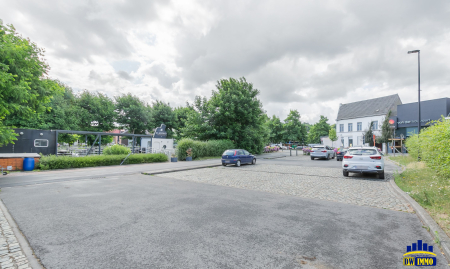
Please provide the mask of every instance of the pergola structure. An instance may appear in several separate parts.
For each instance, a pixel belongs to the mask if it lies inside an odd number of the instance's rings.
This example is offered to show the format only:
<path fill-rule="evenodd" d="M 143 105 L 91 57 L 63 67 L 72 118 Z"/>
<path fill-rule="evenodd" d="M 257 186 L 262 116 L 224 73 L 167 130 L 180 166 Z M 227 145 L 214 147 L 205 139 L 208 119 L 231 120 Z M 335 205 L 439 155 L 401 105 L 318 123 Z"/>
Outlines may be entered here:
<path fill-rule="evenodd" d="M 99 155 L 101 152 L 101 137 L 102 135 L 113 136 L 125 136 L 132 137 L 132 153 L 134 153 L 134 149 L 136 140 L 136 137 L 148 137 L 152 138 L 154 136 L 152 135 L 135 134 L 125 133 L 116 133 L 100 132 L 84 131 L 62 130 L 55 130 L 56 134 L 56 144 L 55 155 L 58 155 L 58 134 L 61 133 L 75 134 L 86 135 L 95 135 L 97 136 L 91 147 L 87 153 L 86 156 L 88 155 L 94 146 L 98 139 L 99 141 Z"/>

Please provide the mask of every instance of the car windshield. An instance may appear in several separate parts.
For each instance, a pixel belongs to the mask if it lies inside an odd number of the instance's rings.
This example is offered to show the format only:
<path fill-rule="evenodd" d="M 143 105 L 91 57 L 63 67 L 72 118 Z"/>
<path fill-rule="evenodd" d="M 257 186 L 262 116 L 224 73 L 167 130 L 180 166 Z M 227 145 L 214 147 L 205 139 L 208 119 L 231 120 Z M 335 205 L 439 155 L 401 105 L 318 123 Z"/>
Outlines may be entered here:
<path fill-rule="evenodd" d="M 231 156 L 235 154 L 235 150 L 227 150 L 221 155 L 227 155 Z"/>
<path fill-rule="evenodd" d="M 313 149 L 322 149 L 325 147 L 321 146 L 314 146 Z"/>
<path fill-rule="evenodd" d="M 351 155 L 376 155 L 377 153 L 377 151 L 373 149 L 351 149 L 347 152 Z"/>

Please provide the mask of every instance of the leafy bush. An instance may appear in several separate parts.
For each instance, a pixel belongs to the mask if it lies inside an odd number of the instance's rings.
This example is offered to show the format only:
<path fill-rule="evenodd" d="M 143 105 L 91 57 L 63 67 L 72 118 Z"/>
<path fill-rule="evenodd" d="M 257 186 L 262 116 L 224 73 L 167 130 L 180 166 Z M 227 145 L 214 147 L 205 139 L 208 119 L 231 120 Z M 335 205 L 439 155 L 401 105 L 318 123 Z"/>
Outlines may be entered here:
<path fill-rule="evenodd" d="M 110 146 L 103 149 L 103 154 L 108 155 L 127 155 L 132 152 L 131 151 L 131 150 L 125 146 L 117 144 Z"/>
<path fill-rule="evenodd" d="M 450 120 L 445 120 L 443 117 L 441 120 L 432 122 L 433 125 L 420 131 L 420 137 L 416 134 L 410 137 L 406 141 L 406 145 L 408 152 L 413 158 L 417 159 L 420 150 L 420 156 L 422 161 L 426 162 L 429 167 L 434 169 L 441 175 L 448 177 L 450 177 Z"/>
<path fill-rule="evenodd" d="M 180 160 L 185 160 L 187 155 L 186 151 L 190 148 L 192 149 L 192 158 L 195 159 L 201 157 L 210 157 L 221 156 L 224 151 L 228 149 L 232 149 L 236 147 L 233 142 L 229 140 L 211 140 L 206 142 L 193 140 L 188 138 L 178 140 L 177 151 L 177 155 Z"/>
<path fill-rule="evenodd" d="M 96 155 L 83 157 L 61 156 L 49 155 L 41 158 L 39 164 L 39 168 L 43 170 L 54 169 L 62 169 L 73 168 L 90 167 L 103 166 L 116 165 L 120 165 L 127 155 Z M 164 162 L 168 161 L 167 155 L 160 153 L 156 154 L 134 154 L 129 156 L 124 163 L 125 164 L 153 163 L 154 162 Z"/>

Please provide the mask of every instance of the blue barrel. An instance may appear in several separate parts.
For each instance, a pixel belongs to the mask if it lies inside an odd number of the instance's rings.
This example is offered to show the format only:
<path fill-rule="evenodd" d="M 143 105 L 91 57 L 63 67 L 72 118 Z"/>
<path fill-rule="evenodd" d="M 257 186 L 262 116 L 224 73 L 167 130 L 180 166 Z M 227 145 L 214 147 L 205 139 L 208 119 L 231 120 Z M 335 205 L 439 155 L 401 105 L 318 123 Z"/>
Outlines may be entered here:
<path fill-rule="evenodd" d="M 23 165 L 23 170 L 26 171 L 30 171 L 34 170 L 35 162 L 34 158 L 24 158 Z"/>

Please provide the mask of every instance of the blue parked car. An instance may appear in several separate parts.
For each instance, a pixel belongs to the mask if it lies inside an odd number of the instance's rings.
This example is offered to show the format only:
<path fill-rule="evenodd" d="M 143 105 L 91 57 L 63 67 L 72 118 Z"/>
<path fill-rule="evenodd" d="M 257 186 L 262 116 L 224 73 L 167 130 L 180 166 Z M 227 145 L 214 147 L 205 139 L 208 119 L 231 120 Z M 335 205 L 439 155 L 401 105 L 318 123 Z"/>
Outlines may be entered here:
<path fill-rule="evenodd" d="M 225 166 L 228 164 L 234 164 L 239 167 L 242 164 L 256 164 L 256 157 L 248 152 L 248 151 L 241 149 L 229 149 L 231 150 L 226 150 L 222 155 L 222 165 Z"/>

